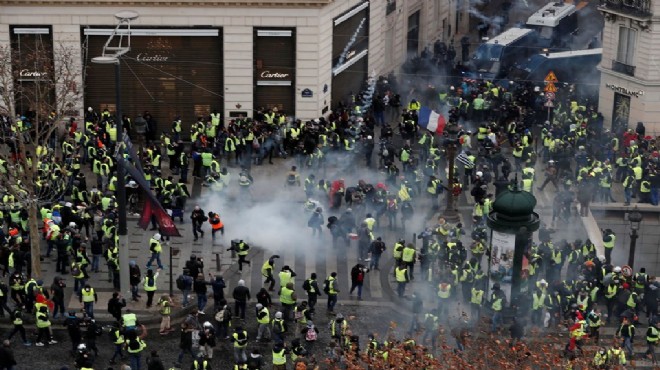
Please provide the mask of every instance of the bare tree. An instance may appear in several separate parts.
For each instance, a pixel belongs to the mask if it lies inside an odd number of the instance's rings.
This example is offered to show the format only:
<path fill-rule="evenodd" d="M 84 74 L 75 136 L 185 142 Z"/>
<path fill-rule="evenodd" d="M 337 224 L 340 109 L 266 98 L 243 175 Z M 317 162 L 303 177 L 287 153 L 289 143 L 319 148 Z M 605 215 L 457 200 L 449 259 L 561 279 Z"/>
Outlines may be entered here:
<path fill-rule="evenodd" d="M 30 50 L 18 52 L 9 45 L 0 45 L 0 112 L 3 117 L 0 134 L 0 151 L 10 160 L 0 172 L 0 184 L 13 201 L 3 205 L 5 209 L 23 209 L 27 211 L 32 273 L 36 277 L 41 277 L 39 219 L 39 211 L 42 206 L 61 201 L 72 182 L 72 159 L 78 149 L 77 144 L 68 136 L 69 118 L 79 115 L 74 109 L 81 95 L 75 81 L 80 72 L 75 58 L 76 54 L 71 46 L 57 44 L 51 49 L 38 43 Z M 66 141 L 74 150 L 62 150 L 62 144 Z M 23 109 L 20 113 L 15 110 L 19 100 Z"/>

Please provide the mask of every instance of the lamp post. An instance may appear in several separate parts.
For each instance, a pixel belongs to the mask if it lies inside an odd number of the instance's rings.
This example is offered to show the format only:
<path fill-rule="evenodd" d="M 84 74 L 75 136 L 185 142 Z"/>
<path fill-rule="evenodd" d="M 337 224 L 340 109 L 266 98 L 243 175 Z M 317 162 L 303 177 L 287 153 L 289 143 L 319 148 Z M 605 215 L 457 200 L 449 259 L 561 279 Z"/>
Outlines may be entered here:
<path fill-rule="evenodd" d="M 126 197 L 125 178 L 124 159 L 122 147 L 123 145 L 123 125 L 121 103 L 121 72 L 120 57 L 130 51 L 130 21 L 138 18 L 138 13 L 131 11 L 120 11 L 114 15 L 120 21 L 104 46 L 102 56 L 92 58 L 92 62 L 96 64 L 108 65 L 111 64 L 115 66 L 115 93 L 117 137 L 117 143 L 119 151 L 117 158 L 117 181 L 116 192 L 118 207 L 119 262 L 120 270 L 120 291 L 126 293 L 130 292 L 129 253 L 127 239 L 127 220 Z M 129 29 L 128 46 L 121 46 L 121 37 L 118 46 L 109 46 L 114 36 L 116 35 L 123 24 L 127 24 Z M 115 52 L 111 54 L 107 54 L 108 51 Z"/>
<path fill-rule="evenodd" d="M 456 170 L 455 161 L 458 145 L 459 147 L 459 140 L 458 135 L 460 131 L 457 122 L 450 121 L 445 129 L 447 136 L 444 142 L 446 157 L 448 168 L 447 178 L 448 190 L 448 194 L 446 198 L 446 208 L 444 217 L 447 221 L 456 222 L 459 220 L 459 216 L 455 206 L 455 197 L 453 194 L 455 171 Z"/>
<path fill-rule="evenodd" d="M 630 247 L 628 259 L 628 264 L 633 270 L 635 256 L 636 242 L 639 236 L 638 231 L 640 228 L 641 222 L 643 218 L 642 214 L 639 212 L 637 207 L 635 206 L 632 212 L 630 212 L 628 216 L 628 220 L 630 223 L 631 230 L 630 233 Z"/>

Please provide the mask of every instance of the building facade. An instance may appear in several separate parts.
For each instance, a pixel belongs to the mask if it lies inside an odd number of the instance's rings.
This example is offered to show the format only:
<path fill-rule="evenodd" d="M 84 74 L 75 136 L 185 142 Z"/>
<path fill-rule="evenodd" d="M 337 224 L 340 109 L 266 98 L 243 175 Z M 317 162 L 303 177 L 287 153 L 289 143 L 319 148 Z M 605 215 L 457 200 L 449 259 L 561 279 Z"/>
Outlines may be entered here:
<path fill-rule="evenodd" d="M 192 0 L 179 1 L 115 0 L 11 0 L 0 2 L 0 46 L 11 44 L 14 84 L 29 84 L 41 72 L 35 63 L 15 62 L 15 56 L 26 54 L 30 44 L 44 44 L 55 53 L 63 46 L 75 51 L 76 84 L 84 98 L 70 111 L 81 113 L 87 105 L 98 111 L 114 111 L 114 71 L 112 66 L 93 64 L 90 59 L 100 55 L 117 22 L 113 15 L 122 10 L 133 10 L 140 16 L 131 23 L 131 51 L 121 58 L 122 111 L 132 118 L 149 111 L 164 130 L 178 116 L 186 128 L 198 118 L 215 111 L 227 118 L 252 115 L 258 110 L 276 109 L 303 119 L 315 118 L 326 114 L 341 102 L 348 102 L 365 87 L 369 77 L 395 73 L 410 55 L 418 53 L 438 39 L 449 42 L 462 27 L 467 28 L 467 0 L 435 1 L 413 0 Z M 29 104 L 17 97 L 16 110 L 20 114 Z M 57 64 L 59 57 L 42 62 Z"/>
<path fill-rule="evenodd" d="M 660 136 L 660 82 L 660 22 L 657 17 L 660 12 L 660 0 L 602 0 L 599 8 L 605 19 L 603 34 L 603 58 L 600 66 L 601 74 L 599 109 L 615 131 L 636 126 L 637 122 L 644 122 L 647 135 Z"/>

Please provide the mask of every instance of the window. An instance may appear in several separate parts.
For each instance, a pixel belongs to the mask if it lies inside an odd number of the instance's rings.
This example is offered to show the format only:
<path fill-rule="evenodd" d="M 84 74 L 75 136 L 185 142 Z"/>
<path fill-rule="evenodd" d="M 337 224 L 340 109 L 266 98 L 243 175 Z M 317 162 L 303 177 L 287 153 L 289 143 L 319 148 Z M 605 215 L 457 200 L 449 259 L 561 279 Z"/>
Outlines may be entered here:
<path fill-rule="evenodd" d="M 396 0 L 387 0 L 386 7 L 386 15 L 388 15 L 396 10 Z"/>
<path fill-rule="evenodd" d="M 637 31 L 631 28 L 625 27 L 620 27 L 619 32 L 619 38 L 617 56 L 617 61 L 630 66 L 634 65 L 634 54 L 637 32 Z"/>

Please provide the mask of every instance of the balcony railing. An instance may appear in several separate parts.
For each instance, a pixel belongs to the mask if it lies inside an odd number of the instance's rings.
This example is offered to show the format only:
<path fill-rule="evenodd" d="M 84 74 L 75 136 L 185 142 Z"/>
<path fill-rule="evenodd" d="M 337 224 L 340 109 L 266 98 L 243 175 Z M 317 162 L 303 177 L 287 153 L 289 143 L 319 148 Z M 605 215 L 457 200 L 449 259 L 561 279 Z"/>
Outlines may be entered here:
<path fill-rule="evenodd" d="M 614 60 L 612 62 L 612 70 L 626 75 L 634 77 L 635 73 L 635 66 L 628 65 L 624 63 Z"/>
<path fill-rule="evenodd" d="M 648 17 L 652 16 L 651 8 L 652 8 L 651 0 L 600 0 L 600 6 L 601 10 L 611 10 L 616 12 L 633 16 L 644 17 Z"/>

